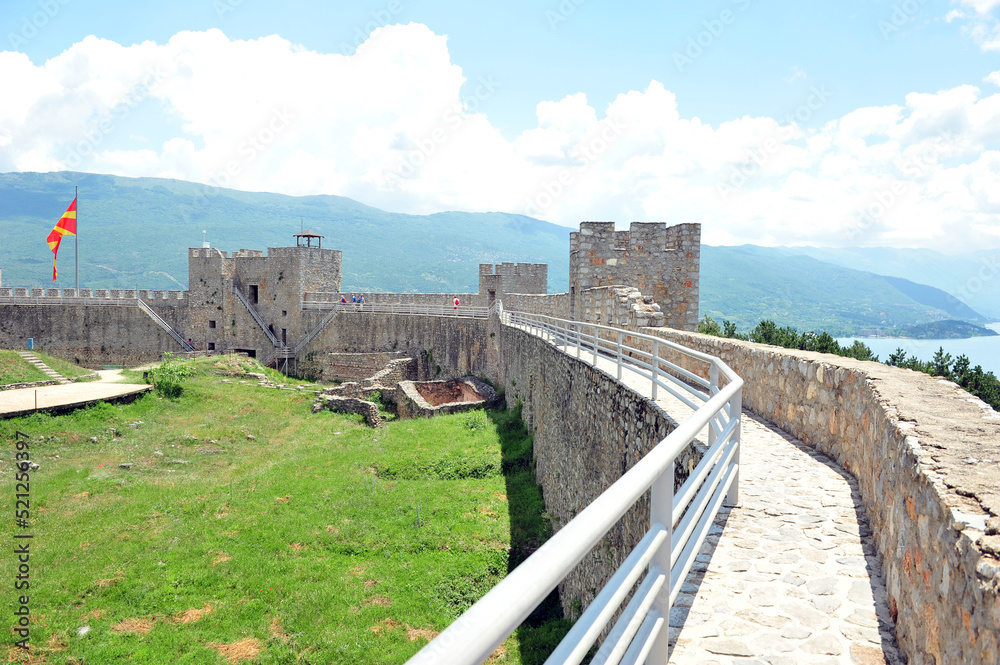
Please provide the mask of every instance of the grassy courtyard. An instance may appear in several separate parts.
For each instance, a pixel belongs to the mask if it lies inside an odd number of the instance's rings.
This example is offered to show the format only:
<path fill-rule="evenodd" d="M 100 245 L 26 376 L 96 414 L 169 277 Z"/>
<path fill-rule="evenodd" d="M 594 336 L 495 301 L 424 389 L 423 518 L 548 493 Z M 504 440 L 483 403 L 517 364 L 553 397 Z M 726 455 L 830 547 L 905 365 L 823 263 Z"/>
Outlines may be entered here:
<path fill-rule="evenodd" d="M 0 422 L 0 480 L 13 510 L 15 429 L 30 434 L 31 458 L 42 467 L 31 474 L 31 656 L 14 649 L 10 629 L 6 630 L 8 660 L 36 663 L 403 663 L 549 536 L 549 528 L 530 464 L 531 439 L 514 411 L 471 412 L 427 420 L 396 420 L 375 431 L 364 426 L 359 417 L 309 411 L 313 395 L 307 391 L 265 389 L 233 375 L 234 362 L 198 361 L 181 397 L 172 401 L 150 394 L 127 406 L 103 405 L 61 416 L 38 415 Z M 539 663 L 566 627 L 552 601 L 499 649 L 491 663 Z M 14 557 L 0 556 L 0 572 L 7 587 L 14 576 Z"/>

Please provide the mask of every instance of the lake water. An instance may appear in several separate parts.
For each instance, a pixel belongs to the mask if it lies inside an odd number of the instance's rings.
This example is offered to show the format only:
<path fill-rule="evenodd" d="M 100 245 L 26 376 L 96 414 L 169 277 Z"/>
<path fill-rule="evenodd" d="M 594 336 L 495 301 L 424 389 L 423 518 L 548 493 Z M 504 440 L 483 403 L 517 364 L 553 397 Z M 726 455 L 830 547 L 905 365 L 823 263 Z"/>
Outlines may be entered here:
<path fill-rule="evenodd" d="M 941 340 L 894 338 L 839 338 L 838 343 L 849 346 L 857 339 L 868 345 L 883 363 L 897 348 L 901 348 L 910 356 L 914 356 L 924 361 L 930 361 L 937 350 L 941 347 L 954 358 L 964 354 L 970 359 L 971 366 L 982 365 L 983 369 L 992 372 L 1000 378 L 1000 336 L 963 339 L 947 339 Z M 1000 333 L 1000 322 L 986 326 Z"/>

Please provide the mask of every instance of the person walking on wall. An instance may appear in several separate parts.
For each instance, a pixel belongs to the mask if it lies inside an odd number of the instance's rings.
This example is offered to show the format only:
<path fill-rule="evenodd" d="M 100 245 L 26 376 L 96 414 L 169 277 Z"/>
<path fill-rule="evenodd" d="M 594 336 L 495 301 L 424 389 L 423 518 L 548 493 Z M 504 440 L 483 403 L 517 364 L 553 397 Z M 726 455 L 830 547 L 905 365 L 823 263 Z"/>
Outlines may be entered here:
<path fill-rule="evenodd" d="M 346 305 L 347 301 L 346 300 L 346 296 L 342 296 L 340 301 L 341 305 L 341 310 L 342 312 L 346 310 Z"/>
<path fill-rule="evenodd" d="M 458 297 L 455 297 L 454 302 L 454 310 L 456 313 L 460 302 Z"/>

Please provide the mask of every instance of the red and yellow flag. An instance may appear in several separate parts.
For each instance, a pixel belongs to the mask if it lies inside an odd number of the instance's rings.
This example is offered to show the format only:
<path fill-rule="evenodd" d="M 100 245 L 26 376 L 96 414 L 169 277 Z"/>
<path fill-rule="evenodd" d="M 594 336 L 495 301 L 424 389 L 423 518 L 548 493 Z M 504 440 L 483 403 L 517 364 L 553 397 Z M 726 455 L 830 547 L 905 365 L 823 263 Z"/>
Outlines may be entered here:
<path fill-rule="evenodd" d="M 76 235 L 77 201 L 75 198 L 73 201 L 47 237 L 47 243 L 54 254 L 53 263 L 53 281 L 56 281 L 57 276 L 56 265 L 56 260 L 61 240 L 64 235 Z"/>

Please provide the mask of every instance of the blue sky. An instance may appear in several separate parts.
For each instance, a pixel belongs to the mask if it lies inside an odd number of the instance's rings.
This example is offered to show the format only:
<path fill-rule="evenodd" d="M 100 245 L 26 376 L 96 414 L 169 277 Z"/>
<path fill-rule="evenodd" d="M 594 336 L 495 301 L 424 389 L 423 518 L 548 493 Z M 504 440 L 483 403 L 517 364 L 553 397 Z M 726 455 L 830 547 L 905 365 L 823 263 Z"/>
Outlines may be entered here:
<path fill-rule="evenodd" d="M 964 33 L 965 21 L 944 22 L 953 4 L 939 1 L 912 2 L 918 11 L 900 11 L 906 22 L 893 21 L 900 2 L 845 0 L 841 2 L 765 2 L 754 0 L 696 3 L 668 2 L 611 3 L 599 0 L 548 2 L 463 3 L 399 0 L 390 12 L 390 2 L 339 3 L 296 0 L 278 4 L 261 0 L 180 0 L 169 3 L 140 3 L 122 0 L 71 0 L 21 49 L 37 63 L 53 57 L 91 33 L 126 45 L 151 40 L 162 43 L 179 31 L 218 28 L 231 38 L 248 39 L 274 34 L 310 49 L 332 54 L 350 48 L 375 25 L 416 21 L 447 37 L 449 50 L 470 81 L 493 75 L 505 90 L 482 108 L 509 139 L 534 124 L 536 103 L 583 91 L 595 108 L 603 108 L 623 91 L 642 89 L 654 78 L 678 95 L 680 112 L 714 124 L 745 115 L 782 116 L 798 107 L 812 85 L 823 84 L 832 92 L 832 101 L 807 122 L 812 126 L 860 107 L 898 103 L 908 92 L 932 92 L 966 83 L 978 84 L 991 72 L 1000 70 L 1000 53 L 985 53 Z M 736 17 L 693 64 L 678 68 L 675 57 L 727 9 Z M 9 0 L 0 25 L 1 45 L 9 49 L 9 33 L 18 34 L 25 20 L 41 10 L 38 0 Z"/>
<path fill-rule="evenodd" d="M 995 116 L 1000 90 L 999 0 L 794 2 L 612 3 L 593 0 L 456 4 L 424 0 L 351 3 L 245 0 L 181 0 L 171 3 L 70 0 L 7 0 L 0 24 L 0 67 L 1 84 L 30 101 L 0 120 L 0 170 L 77 170 L 177 177 L 246 189 L 346 195 L 385 209 L 424 213 L 442 209 L 503 209 L 574 226 L 581 218 L 719 220 L 708 236 L 718 242 L 816 243 L 830 226 L 841 231 L 830 244 L 903 244 L 940 247 L 943 237 L 956 249 L 983 242 L 997 246 L 999 201 L 984 191 L 997 183 Z M 282 104 L 299 110 L 291 128 L 265 150 L 240 150 L 242 138 L 273 122 Z M 301 87 L 274 93 L 285 78 L 278 72 L 255 76 L 254 54 L 266 54 L 261 63 L 282 62 L 295 69 Z M 226 85 L 227 70 L 246 85 L 233 92 L 224 118 L 213 112 L 228 102 L 205 93 Z M 927 211 L 927 200 L 940 201 L 939 219 L 925 219 L 910 233 L 914 211 Z M 167 69 L 166 79 L 144 84 L 138 62 Z M 374 92 L 358 116 L 351 101 L 370 92 L 356 80 L 362 70 Z M 450 133 L 436 147 L 429 143 L 435 116 Z M 618 134 L 604 126 L 623 113 L 635 121 Z M 227 153 L 244 156 L 237 173 L 224 174 Z M 463 104 L 460 123 L 440 120 L 454 103 Z M 601 144 L 600 133 L 615 139 L 593 156 L 580 146 Z M 114 128 L 90 140 L 103 117 L 113 119 Z M 73 109 L 45 108 L 59 97 Z M 831 213 L 829 203 L 846 199 L 850 204 Z M 354 55 L 359 42 L 371 47 L 364 57 Z M 344 53 L 351 61 L 313 56 Z M 905 193 L 891 195 L 894 180 Z M 221 78 L 214 84 L 202 68 Z"/>

